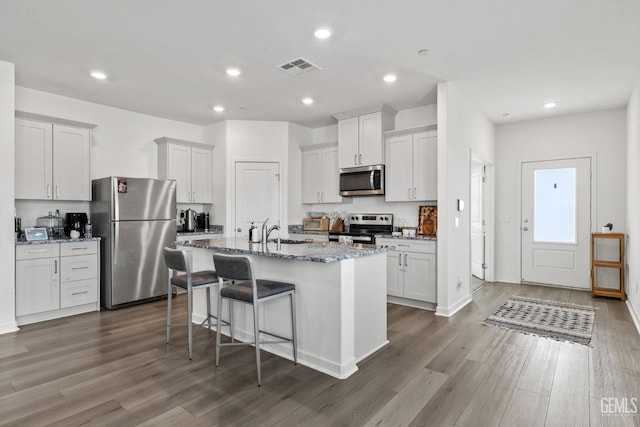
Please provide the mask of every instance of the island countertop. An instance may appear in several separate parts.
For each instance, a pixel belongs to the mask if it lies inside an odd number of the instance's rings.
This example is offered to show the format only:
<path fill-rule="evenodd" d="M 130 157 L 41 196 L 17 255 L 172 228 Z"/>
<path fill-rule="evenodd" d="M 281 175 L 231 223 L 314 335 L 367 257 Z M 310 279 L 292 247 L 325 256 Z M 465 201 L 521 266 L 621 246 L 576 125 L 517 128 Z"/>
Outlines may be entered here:
<path fill-rule="evenodd" d="M 255 255 L 288 259 L 326 263 L 336 262 L 352 258 L 364 257 L 390 251 L 393 247 L 385 247 L 377 245 L 369 245 L 359 244 L 349 245 L 333 242 L 316 242 L 288 243 L 284 238 L 279 248 L 275 241 L 264 245 L 260 243 L 250 243 L 244 238 L 221 238 L 194 240 L 175 242 L 180 246 L 214 250 L 220 252 Z"/>

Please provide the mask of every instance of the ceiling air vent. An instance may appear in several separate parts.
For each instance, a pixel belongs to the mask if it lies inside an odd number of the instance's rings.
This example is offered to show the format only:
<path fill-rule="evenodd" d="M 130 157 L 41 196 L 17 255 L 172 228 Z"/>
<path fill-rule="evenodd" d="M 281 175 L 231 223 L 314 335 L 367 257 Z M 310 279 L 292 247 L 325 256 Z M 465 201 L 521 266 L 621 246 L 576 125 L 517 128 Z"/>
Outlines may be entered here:
<path fill-rule="evenodd" d="M 314 64 L 302 57 L 300 57 L 277 66 L 281 70 L 295 77 L 298 77 L 304 74 L 314 71 L 321 70 L 322 68 L 315 64 Z"/>

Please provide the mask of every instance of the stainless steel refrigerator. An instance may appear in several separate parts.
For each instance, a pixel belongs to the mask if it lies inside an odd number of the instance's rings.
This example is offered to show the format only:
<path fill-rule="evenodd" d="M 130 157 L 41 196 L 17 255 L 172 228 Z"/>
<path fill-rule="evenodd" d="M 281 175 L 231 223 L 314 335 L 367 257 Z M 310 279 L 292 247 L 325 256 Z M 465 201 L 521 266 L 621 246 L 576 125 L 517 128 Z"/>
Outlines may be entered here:
<path fill-rule="evenodd" d="M 92 180 L 91 221 L 93 225 L 94 235 L 101 237 L 101 305 L 108 309 L 114 309 L 167 294 L 167 269 L 163 259 L 162 248 L 176 240 L 176 182 L 172 180 L 161 180 L 141 178 L 113 177 Z"/>

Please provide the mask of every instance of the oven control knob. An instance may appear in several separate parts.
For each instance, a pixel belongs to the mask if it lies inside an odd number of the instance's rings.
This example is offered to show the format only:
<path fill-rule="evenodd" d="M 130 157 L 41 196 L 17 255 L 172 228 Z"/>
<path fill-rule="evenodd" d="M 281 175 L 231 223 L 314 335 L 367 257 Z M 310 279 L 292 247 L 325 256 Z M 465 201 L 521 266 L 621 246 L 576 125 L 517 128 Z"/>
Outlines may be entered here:
<path fill-rule="evenodd" d="M 355 217 L 352 216 L 351 219 L 353 222 L 355 219 Z"/>

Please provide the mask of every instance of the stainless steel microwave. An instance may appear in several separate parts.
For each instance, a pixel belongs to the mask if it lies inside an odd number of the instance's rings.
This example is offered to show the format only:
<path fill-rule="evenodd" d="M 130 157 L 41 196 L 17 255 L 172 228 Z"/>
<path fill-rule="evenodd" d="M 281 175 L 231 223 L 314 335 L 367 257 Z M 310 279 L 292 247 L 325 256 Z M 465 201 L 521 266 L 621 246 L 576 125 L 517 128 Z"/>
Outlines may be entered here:
<path fill-rule="evenodd" d="M 384 165 L 373 165 L 340 169 L 340 196 L 357 196 L 380 195 L 384 195 L 385 182 L 384 177 Z"/>

